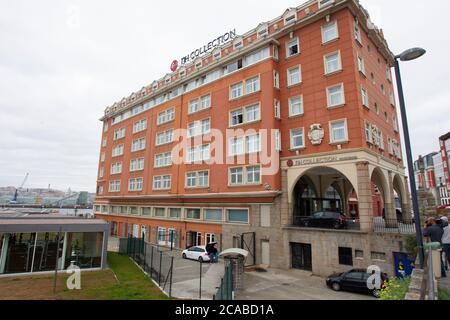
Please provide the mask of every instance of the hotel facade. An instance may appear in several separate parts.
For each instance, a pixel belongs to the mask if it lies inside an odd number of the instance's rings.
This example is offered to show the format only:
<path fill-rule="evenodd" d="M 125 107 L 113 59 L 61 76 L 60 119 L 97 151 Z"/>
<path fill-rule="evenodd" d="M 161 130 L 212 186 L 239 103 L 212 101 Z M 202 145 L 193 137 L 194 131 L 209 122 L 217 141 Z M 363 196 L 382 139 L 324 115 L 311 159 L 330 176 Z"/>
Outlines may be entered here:
<path fill-rule="evenodd" d="M 229 34 L 231 39 L 219 46 L 217 40 L 204 47 L 208 53 L 197 57 L 193 54 L 179 67 L 173 62 L 173 72 L 107 108 L 102 118 L 103 128 L 95 206 L 95 215 L 110 222 L 111 235 L 122 237 L 133 235 L 154 243 L 182 248 L 218 241 L 220 249 L 241 246 L 250 251 L 250 263 L 286 269 L 293 268 L 308 270 L 321 275 L 354 267 L 381 266 L 384 272 L 394 273 L 393 255 L 403 249 L 399 223 L 409 223 L 410 215 L 397 216 L 394 203 L 399 199 L 403 212 L 410 212 L 408 184 L 401 156 L 400 138 L 391 69 L 395 61 L 381 30 L 371 23 L 368 12 L 355 0 L 315 0 L 287 10 L 280 16 L 242 35 Z M 302 223 L 316 212 L 340 212 L 348 224 L 341 230 L 335 226 L 313 228 Z"/>

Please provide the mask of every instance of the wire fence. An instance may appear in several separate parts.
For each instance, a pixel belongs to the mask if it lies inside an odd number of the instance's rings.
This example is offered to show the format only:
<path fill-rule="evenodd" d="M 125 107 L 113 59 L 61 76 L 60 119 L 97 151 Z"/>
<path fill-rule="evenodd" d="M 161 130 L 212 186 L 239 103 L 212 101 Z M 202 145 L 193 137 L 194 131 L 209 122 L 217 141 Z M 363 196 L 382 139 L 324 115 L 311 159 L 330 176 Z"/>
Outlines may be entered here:
<path fill-rule="evenodd" d="M 120 238 L 119 253 L 128 255 L 132 259 L 172 298 L 173 271 L 174 258 L 157 246 L 148 243 L 143 239 L 132 237 L 131 236 L 127 238 Z"/>
<path fill-rule="evenodd" d="M 376 217 L 373 221 L 374 232 L 381 233 L 393 233 L 406 234 L 404 235 L 411 234 L 415 234 L 415 224 L 411 221 L 405 221 L 394 219 L 384 219 L 380 217 Z"/>
<path fill-rule="evenodd" d="M 234 292 L 233 283 L 233 269 L 231 263 L 227 262 L 225 266 L 225 271 L 224 276 L 221 280 L 220 286 L 217 288 L 217 292 L 213 296 L 213 300 L 223 300 L 225 301 L 234 299 L 233 290 Z"/>

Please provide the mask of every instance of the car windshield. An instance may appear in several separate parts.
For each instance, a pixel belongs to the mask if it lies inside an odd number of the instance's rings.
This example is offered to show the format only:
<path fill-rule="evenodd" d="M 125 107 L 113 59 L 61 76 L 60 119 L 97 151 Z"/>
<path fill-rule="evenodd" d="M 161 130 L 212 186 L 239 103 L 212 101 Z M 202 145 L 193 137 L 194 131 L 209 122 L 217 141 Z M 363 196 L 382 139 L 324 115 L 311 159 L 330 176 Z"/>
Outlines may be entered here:
<path fill-rule="evenodd" d="M 350 272 L 345 275 L 346 280 L 347 279 L 358 280 L 362 280 L 363 278 L 363 272 Z"/>
<path fill-rule="evenodd" d="M 313 217 L 316 219 L 321 218 L 323 217 L 324 213 L 322 212 L 318 212 L 314 213 Z"/>

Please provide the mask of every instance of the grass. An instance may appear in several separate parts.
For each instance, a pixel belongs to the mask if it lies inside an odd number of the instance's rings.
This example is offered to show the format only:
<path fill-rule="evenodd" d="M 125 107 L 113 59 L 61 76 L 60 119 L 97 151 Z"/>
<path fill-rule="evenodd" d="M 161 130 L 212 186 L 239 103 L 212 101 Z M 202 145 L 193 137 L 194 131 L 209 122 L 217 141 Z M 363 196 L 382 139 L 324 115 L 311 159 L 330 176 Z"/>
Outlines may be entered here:
<path fill-rule="evenodd" d="M 449 292 L 446 291 L 446 290 L 439 288 L 438 291 L 438 300 L 441 300 L 450 301 L 450 296 Z"/>
<path fill-rule="evenodd" d="M 69 290 L 66 286 L 66 282 L 69 275 L 59 272 L 57 280 L 56 293 L 53 293 L 53 275 L 35 276 L 28 276 L 5 278 L 0 278 L 0 300 L 8 299 L 13 300 L 163 300 L 170 299 L 126 256 L 122 256 L 115 253 L 108 253 L 108 264 L 111 269 L 92 272 L 82 272 L 81 277 L 81 290 Z"/>

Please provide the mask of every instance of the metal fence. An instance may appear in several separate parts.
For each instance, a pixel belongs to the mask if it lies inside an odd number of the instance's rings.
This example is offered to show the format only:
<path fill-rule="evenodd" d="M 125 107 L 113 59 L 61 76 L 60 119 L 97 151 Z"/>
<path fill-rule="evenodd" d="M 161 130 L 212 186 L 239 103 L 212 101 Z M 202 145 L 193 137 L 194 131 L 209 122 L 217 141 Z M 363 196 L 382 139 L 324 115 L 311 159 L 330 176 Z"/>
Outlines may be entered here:
<path fill-rule="evenodd" d="M 384 219 L 380 217 L 376 217 L 378 218 L 374 218 L 373 223 L 374 232 L 381 233 L 388 233 L 409 234 L 415 234 L 415 224 L 411 221 L 405 221 L 394 219 Z"/>
<path fill-rule="evenodd" d="M 221 283 L 217 290 L 216 294 L 213 296 L 213 300 L 233 300 L 233 290 L 234 292 L 233 285 L 233 270 L 232 266 L 230 262 L 226 262 L 225 269 L 224 277 L 221 279 Z"/>
<path fill-rule="evenodd" d="M 120 239 L 119 253 L 128 255 L 132 259 L 171 297 L 172 295 L 173 272 L 174 258 L 163 251 L 160 247 L 150 244 L 139 238 L 131 237 Z"/>

